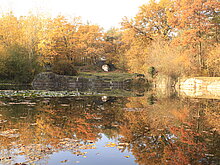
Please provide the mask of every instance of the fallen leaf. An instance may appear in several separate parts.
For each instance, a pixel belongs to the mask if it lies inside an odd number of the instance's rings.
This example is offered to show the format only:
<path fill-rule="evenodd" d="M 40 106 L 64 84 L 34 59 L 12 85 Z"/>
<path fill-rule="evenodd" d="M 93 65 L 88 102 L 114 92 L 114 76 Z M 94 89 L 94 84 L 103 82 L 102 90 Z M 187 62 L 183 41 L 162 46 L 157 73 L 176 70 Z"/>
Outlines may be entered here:
<path fill-rule="evenodd" d="M 64 163 L 68 161 L 69 160 L 64 160 L 59 162 Z"/>
<path fill-rule="evenodd" d="M 115 147 L 117 145 L 115 143 L 109 142 L 109 143 L 104 146 L 106 147 Z"/>
<path fill-rule="evenodd" d="M 120 149 L 124 149 L 124 146 L 119 146 L 116 148 Z"/>
<path fill-rule="evenodd" d="M 118 145 L 124 145 L 128 146 L 130 144 L 128 143 L 118 143 Z"/>

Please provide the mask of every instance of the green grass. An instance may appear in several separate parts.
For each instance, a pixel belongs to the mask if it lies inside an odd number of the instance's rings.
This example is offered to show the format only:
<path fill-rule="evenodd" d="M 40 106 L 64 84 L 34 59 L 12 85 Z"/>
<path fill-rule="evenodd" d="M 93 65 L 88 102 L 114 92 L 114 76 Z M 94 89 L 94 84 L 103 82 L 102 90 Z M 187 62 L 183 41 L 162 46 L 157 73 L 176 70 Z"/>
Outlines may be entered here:
<path fill-rule="evenodd" d="M 80 72 L 78 76 L 79 77 L 90 78 L 95 79 L 99 78 L 104 79 L 108 79 L 116 81 L 122 81 L 128 79 L 130 79 L 136 77 L 136 74 L 127 73 L 111 72 L 98 72 L 94 73 L 93 71 L 93 73 L 89 72 Z"/>

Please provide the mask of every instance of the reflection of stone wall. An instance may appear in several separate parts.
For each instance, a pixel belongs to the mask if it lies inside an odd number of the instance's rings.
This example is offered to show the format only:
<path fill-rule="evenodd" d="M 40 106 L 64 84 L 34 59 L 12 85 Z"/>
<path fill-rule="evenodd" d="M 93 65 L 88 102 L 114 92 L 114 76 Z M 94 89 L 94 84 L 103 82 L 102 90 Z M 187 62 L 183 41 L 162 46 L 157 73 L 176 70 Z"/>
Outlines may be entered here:
<path fill-rule="evenodd" d="M 107 81 L 104 79 L 99 78 L 95 79 L 82 77 L 74 76 L 70 76 L 58 75 L 51 72 L 44 72 L 39 74 L 35 77 L 35 78 L 32 83 L 33 88 L 36 90 L 78 90 L 82 91 L 91 90 L 95 90 L 98 88 L 105 88 L 116 89 L 120 89 L 126 86 L 127 84 L 126 82 L 114 81 Z"/>
<path fill-rule="evenodd" d="M 207 98 L 220 99 L 220 77 L 196 77 L 192 78 L 179 78 L 178 82 L 175 87 L 181 97 L 182 96 L 200 98 Z"/>
<path fill-rule="evenodd" d="M 169 97 L 173 95 L 174 93 L 174 89 L 175 79 L 172 78 L 172 77 L 165 75 L 158 75 L 154 81 L 153 87 L 154 86 L 158 97 Z"/>

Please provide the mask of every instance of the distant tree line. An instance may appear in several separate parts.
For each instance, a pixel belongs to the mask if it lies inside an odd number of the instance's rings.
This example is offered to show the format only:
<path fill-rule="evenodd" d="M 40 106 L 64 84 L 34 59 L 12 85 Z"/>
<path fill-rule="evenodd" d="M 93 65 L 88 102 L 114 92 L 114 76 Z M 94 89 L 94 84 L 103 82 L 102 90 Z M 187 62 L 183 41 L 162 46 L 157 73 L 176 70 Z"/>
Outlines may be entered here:
<path fill-rule="evenodd" d="M 118 68 L 125 71 L 147 74 L 150 68 L 155 68 L 157 72 L 173 76 L 192 75 L 220 76 L 220 48 L 219 44 L 220 8 L 220 2 L 217 0 L 162 0 L 158 2 L 152 0 L 147 4 L 141 5 L 139 11 L 135 17 L 131 19 L 124 18 L 121 29 L 112 28 L 106 32 L 97 25 L 85 24 L 77 17 L 70 19 L 60 15 L 55 18 L 47 17 L 43 15 L 36 15 L 30 14 L 27 16 L 17 17 L 11 12 L 3 14 L 0 18 L 0 79 L 13 80 L 20 82 L 30 82 L 37 73 L 45 69 L 42 67 L 47 64 L 54 64 L 58 61 L 63 61 L 74 66 L 89 65 L 93 65 L 102 57 L 104 57 Z"/>

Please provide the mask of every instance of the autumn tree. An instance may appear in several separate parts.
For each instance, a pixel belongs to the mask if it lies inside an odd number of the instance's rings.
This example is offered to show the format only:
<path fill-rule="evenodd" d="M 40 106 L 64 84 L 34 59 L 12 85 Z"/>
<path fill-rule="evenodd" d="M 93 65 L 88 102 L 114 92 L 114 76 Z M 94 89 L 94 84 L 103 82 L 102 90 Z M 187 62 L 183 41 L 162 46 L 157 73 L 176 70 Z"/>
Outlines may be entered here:
<path fill-rule="evenodd" d="M 40 64 L 38 62 L 38 55 L 36 51 L 36 45 L 38 41 L 37 36 L 33 30 L 34 27 L 37 26 L 36 22 L 34 23 L 35 25 L 26 23 L 25 22 L 26 26 L 22 23 L 24 20 L 28 21 L 29 19 L 18 18 L 14 16 L 12 12 L 5 14 L 0 18 L 0 46 L 1 55 L 0 56 L 1 70 L 0 74 L 2 79 L 6 79 L 21 82 L 31 82 L 35 74 L 39 72 L 40 68 Z M 29 37 L 24 29 L 32 31 L 33 33 L 30 32 Z"/>
<path fill-rule="evenodd" d="M 41 34 L 40 43 L 38 44 L 38 48 L 41 53 L 43 56 L 45 61 L 50 61 L 54 59 L 55 58 L 61 57 L 64 59 L 68 59 L 69 61 L 72 56 L 73 56 L 72 52 L 75 42 L 74 34 L 80 23 L 79 19 L 74 19 L 71 24 L 64 16 L 59 16 L 53 19 L 49 18 L 47 18 L 48 23 L 44 29 L 43 28 Z"/>
<path fill-rule="evenodd" d="M 219 24 L 216 19 L 219 12 L 220 3 L 216 0 L 174 0 L 173 3 L 174 6 L 172 11 L 168 20 L 173 27 L 177 30 L 178 35 L 177 42 L 183 46 L 191 51 L 192 56 L 197 58 L 196 62 L 198 67 L 201 69 L 205 67 L 205 57 L 207 50 L 206 48 L 210 42 L 212 44 L 218 41 L 218 32 L 216 32 L 216 29 L 219 29 Z M 215 32 L 213 35 L 213 30 Z"/>
<path fill-rule="evenodd" d="M 210 76 L 220 76 L 220 72 L 219 68 L 220 62 L 220 44 L 215 44 L 210 51 L 207 56 L 206 63 L 207 68 Z"/>
<path fill-rule="evenodd" d="M 124 57 L 124 42 L 123 44 L 122 39 L 123 31 L 122 31 L 119 29 L 115 28 L 111 28 L 111 29 L 104 33 L 105 47 L 105 55 L 109 62 L 113 63 L 119 69 L 125 70 L 127 69 L 127 65 L 126 60 Z"/>
<path fill-rule="evenodd" d="M 88 25 L 83 25 L 79 26 L 79 27 L 76 34 L 77 34 L 77 50 L 78 52 L 77 57 L 80 58 L 88 58 L 92 59 L 92 63 L 93 62 L 97 61 L 95 60 L 103 56 L 105 56 L 105 42 L 103 38 L 102 28 L 96 25 L 92 25 L 86 24 Z"/>
<path fill-rule="evenodd" d="M 176 0 L 172 1 L 166 0 L 158 2 L 152 1 L 140 7 L 139 11 L 133 19 L 125 19 L 122 24 L 124 29 L 122 39 L 124 46 L 121 50 L 124 50 L 124 56 L 130 69 L 130 71 L 135 72 L 147 73 L 149 67 L 154 66 L 160 73 L 164 74 L 180 76 L 181 75 L 189 75 L 201 73 L 202 70 L 206 69 L 210 74 L 212 69 L 211 64 L 216 62 L 217 55 L 216 52 L 216 45 L 219 41 L 219 2 L 215 0 L 208 0 L 204 1 L 198 0 L 193 1 L 189 0 Z M 214 51 L 216 55 L 212 55 Z"/>
<path fill-rule="evenodd" d="M 0 44 L 5 47 L 9 47 L 14 44 L 18 44 L 22 36 L 21 27 L 20 27 L 18 18 L 14 16 L 15 15 L 11 12 L 9 13 L 7 13 L 1 16 L 0 21 Z"/>
<path fill-rule="evenodd" d="M 172 28 L 168 21 L 168 12 L 170 11 L 171 3 L 170 1 L 162 1 L 158 2 L 154 1 L 150 1 L 149 4 L 146 4 L 140 7 L 138 14 L 134 18 L 130 20 L 126 19 L 122 23 L 124 31 L 123 35 L 122 40 L 125 44 L 125 51 L 124 55 L 128 62 L 128 66 L 129 66 L 132 72 L 136 72 L 147 73 L 148 68 L 151 66 L 148 62 L 148 58 L 155 58 L 151 55 L 150 48 L 152 44 L 155 41 L 159 39 L 166 41 L 169 41 L 172 35 Z"/>
<path fill-rule="evenodd" d="M 46 61 L 50 61 L 57 58 L 69 60 L 76 64 L 77 63 L 92 63 L 98 58 L 102 56 L 105 56 L 106 52 L 106 43 L 103 38 L 102 28 L 96 25 L 82 24 L 80 18 L 74 18 L 70 20 L 63 16 L 59 16 L 53 19 L 49 18 L 48 22 L 49 22 L 43 32 L 40 42 L 38 46 L 39 50 L 43 55 Z"/>

